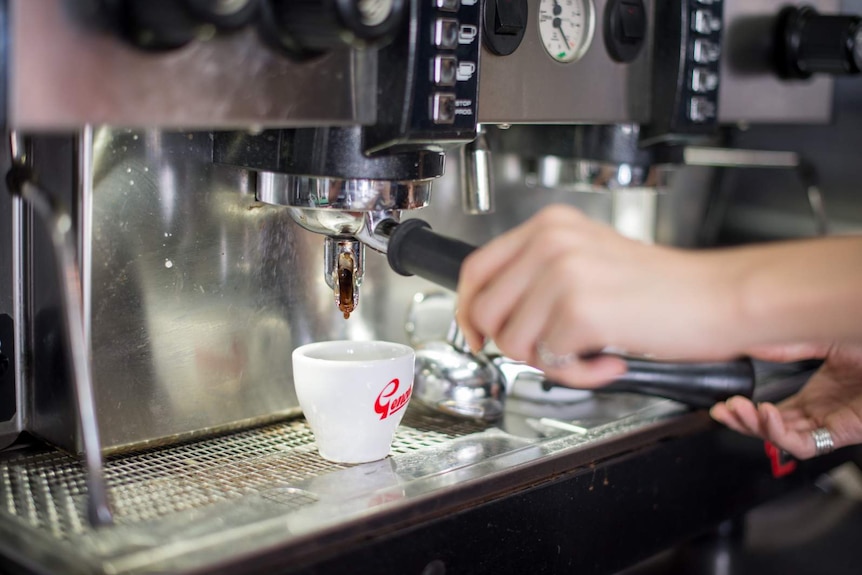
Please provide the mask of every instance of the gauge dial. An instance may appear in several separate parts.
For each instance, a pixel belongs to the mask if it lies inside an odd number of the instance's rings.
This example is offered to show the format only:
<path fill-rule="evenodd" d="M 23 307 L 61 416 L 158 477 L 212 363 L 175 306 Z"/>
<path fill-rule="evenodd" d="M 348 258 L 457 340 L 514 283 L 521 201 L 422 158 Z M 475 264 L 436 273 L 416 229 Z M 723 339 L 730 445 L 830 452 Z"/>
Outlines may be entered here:
<path fill-rule="evenodd" d="M 579 59 L 585 54 L 591 43 L 595 24 L 595 12 L 592 0 L 541 0 L 539 6 L 539 28 L 541 39 L 546 50 L 551 57 L 560 62 L 573 62 Z"/>

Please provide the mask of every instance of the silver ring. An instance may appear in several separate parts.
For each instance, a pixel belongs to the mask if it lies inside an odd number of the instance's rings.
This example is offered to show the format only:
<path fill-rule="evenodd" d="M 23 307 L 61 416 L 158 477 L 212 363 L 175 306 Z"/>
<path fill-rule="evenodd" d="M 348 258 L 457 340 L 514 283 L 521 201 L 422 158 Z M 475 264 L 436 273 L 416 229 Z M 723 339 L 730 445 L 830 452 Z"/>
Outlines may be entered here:
<path fill-rule="evenodd" d="M 572 363 L 578 359 L 577 354 L 571 352 L 563 355 L 559 355 L 552 352 L 544 342 L 539 342 L 536 346 L 536 352 L 540 361 L 545 367 L 552 368 L 562 368 Z"/>
<path fill-rule="evenodd" d="M 830 453 L 834 450 L 834 441 L 831 433 L 826 427 L 820 427 L 810 432 L 815 445 L 815 456 L 818 456 Z"/>

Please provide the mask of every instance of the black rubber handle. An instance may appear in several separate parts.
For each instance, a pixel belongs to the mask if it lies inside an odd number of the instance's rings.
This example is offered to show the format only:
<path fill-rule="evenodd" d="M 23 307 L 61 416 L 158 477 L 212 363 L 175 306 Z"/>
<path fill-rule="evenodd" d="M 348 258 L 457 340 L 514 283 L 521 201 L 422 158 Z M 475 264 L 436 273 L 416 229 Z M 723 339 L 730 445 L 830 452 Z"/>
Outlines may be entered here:
<path fill-rule="evenodd" d="M 718 363 L 676 363 L 652 361 L 625 357 L 629 370 L 625 375 L 602 389 L 602 391 L 625 391 L 673 399 L 692 406 L 705 407 L 737 395 L 752 398 L 754 386 L 754 373 L 751 361 L 747 358 Z M 412 219 L 392 226 L 385 231 L 389 239 L 387 258 L 392 269 L 401 275 L 417 275 L 449 289 L 456 290 L 461 266 L 465 258 L 477 248 L 464 242 L 436 234 L 425 221 Z M 542 385 L 549 389 L 557 384 L 547 382 Z"/>
<path fill-rule="evenodd" d="M 392 269 L 403 276 L 417 275 L 448 289 L 456 290 L 461 266 L 464 260 L 476 247 L 461 241 L 440 235 L 432 231 L 428 223 L 417 219 L 411 219 L 390 228 L 387 258 Z"/>
<path fill-rule="evenodd" d="M 747 357 L 728 362 L 704 363 L 677 363 L 653 361 L 625 357 L 629 372 L 610 384 L 596 391 L 629 392 L 672 399 L 696 407 L 708 407 L 717 402 L 726 400 L 734 396 L 752 397 L 755 383 L 753 363 Z M 556 386 L 568 387 L 549 381 L 542 384 L 546 390 Z"/>

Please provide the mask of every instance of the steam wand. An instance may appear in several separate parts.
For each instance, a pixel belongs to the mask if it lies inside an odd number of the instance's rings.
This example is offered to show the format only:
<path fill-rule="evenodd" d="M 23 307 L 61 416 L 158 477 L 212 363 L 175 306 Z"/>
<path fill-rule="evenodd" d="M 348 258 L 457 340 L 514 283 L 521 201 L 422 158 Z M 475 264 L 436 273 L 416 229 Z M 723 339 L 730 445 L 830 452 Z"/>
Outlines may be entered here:
<path fill-rule="evenodd" d="M 50 195 L 38 185 L 29 166 L 23 143 L 14 131 L 11 135 L 12 165 L 6 179 L 9 191 L 29 204 L 44 222 L 49 230 L 59 279 L 63 325 L 67 350 L 71 359 L 71 372 L 76 409 L 80 426 L 87 473 L 87 513 L 90 524 L 95 527 L 110 525 L 113 521 L 109 500 L 95 406 L 92 376 L 88 347 L 84 334 L 80 272 L 76 260 L 71 217 L 54 204 Z"/>

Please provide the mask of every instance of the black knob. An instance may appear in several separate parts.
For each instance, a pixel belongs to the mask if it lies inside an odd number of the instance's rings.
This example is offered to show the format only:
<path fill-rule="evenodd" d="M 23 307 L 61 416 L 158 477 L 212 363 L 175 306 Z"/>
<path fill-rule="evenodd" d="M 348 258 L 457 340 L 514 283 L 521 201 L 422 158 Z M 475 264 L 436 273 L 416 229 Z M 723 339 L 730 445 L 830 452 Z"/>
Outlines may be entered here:
<path fill-rule="evenodd" d="M 270 44 L 274 44 L 293 56 L 302 58 L 317 55 L 332 49 L 346 46 L 357 47 L 378 47 L 390 41 L 401 26 L 407 12 L 408 0 L 263 0 L 260 23 L 262 35 Z"/>
<path fill-rule="evenodd" d="M 183 47 L 199 36 L 208 36 L 215 32 L 238 30 L 252 21 L 257 13 L 259 0 L 100 0 L 101 20 L 115 30 L 129 43 L 141 49 L 154 52 L 160 52 L 178 49 Z"/>
<path fill-rule="evenodd" d="M 780 12 L 777 21 L 775 45 L 776 66 L 780 76 L 787 78 L 807 79 L 817 72 L 838 75 L 859 73 L 862 68 L 862 17 L 850 15 L 821 15 L 813 7 L 787 7 Z"/>

